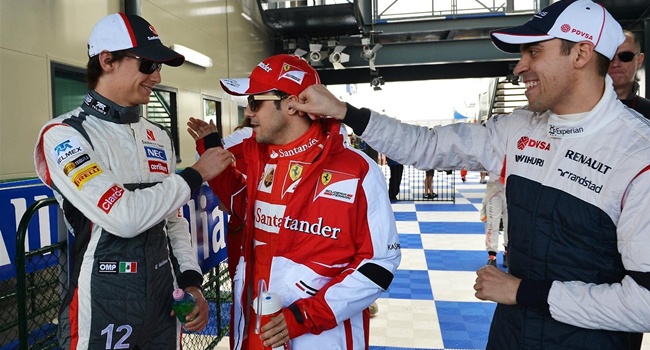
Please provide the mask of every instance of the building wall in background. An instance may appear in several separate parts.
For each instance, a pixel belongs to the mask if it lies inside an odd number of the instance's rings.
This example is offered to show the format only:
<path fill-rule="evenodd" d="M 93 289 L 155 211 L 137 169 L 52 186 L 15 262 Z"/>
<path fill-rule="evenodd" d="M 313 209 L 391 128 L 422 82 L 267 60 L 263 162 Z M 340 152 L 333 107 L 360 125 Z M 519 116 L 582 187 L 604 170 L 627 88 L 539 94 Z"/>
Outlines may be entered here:
<path fill-rule="evenodd" d="M 33 149 L 40 127 L 52 118 L 52 80 L 50 66 L 54 62 L 83 69 L 87 62 L 87 39 L 95 23 L 104 16 L 121 10 L 121 0 L 63 0 L 53 1 L 31 0 L 0 1 L 0 181 L 35 176 L 33 161 Z M 257 63 L 272 53 L 273 44 L 269 30 L 262 24 L 255 0 L 141 0 L 141 15 L 154 25 L 165 45 L 182 44 L 212 57 L 213 67 L 204 68 L 187 63 L 177 68 L 165 66 L 162 71 L 162 85 L 177 90 L 179 121 L 182 167 L 191 165 L 195 157 L 194 143 L 185 130 L 185 125 L 190 116 L 203 117 L 203 96 L 220 99 L 223 110 L 223 129 L 227 135 L 237 124 L 237 105 L 245 103 L 242 98 L 235 99 L 224 93 L 219 84 L 219 78 L 247 76 Z"/>

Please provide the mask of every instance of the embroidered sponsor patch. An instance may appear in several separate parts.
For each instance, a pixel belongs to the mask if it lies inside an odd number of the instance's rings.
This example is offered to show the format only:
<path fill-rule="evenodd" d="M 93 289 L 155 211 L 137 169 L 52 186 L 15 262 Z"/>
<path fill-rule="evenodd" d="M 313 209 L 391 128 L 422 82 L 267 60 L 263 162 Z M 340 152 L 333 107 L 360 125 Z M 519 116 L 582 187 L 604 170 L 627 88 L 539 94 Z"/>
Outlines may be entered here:
<path fill-rule="evenodd" d="M 283 221 L 283 218 L 286 206 L 282 205 L 277 205 L 257 200 L 255 202 L 254 227 L 270 233 L 278 233 Z"/>
<path fill-rule="evenodd" d="M 152 158 L 159 159 L 165 161 L 167 160 L 166 153 L 163 149 L 160 149 L 152 147 L 144 146 L 145 151 L 147 159 L 148 158 Z"/>
<path fill-rule="evenodd" d="M 103 261 L 98 263 L 98 273 L 109 273 L 113 274 L 120 273 L 137 273 L 137 262 L 125 262 L 107 261 Z"/>
<path fill-rule="evenodd" d="M 359 178 L 356 177 L 350 174 L 328 170 L 324 170 L 321 176 L 321 180 L 317 184 L 314 201 L 319 197 L 332 199 L 349 203 L 353 203 L 356 195 Z"/>
<path fill-rule="evenodd" d="M 84 184 L 91 179 L 98 175 L 104 171 L 95 163 L 93 163 L 79 170 L 72 179 L 72 181 L 79 190 L 81 190 Z"/>
<path fill-rule="evenodd" d="M 303 170 L 303 166 L 299 164 L 295 164 L 290 167 L 289 173 L 291 180 L 295 181 L 296 180 L 301 176 Z"/>
<path fill-rule="evenodd" d="M 146 130 L 147 139 L 150 140 L 155 141 L 156 139 L 155 140 L 155 135 L 153 131 L 149 129 L 146 129 Z"/>
<path fill-rule="evenodd" d="M 87 154 L 82 154 L 80 156 L 64 165 L 63 170 L 65 175 L 68 176 L 70 172 L 85 163 L 89 161 L 90 161 L 90 156 Z"/>
<path fill-rule="evenodd" d="M 119 273 L 137 273 L 137 262 L 120 262 L 119 265 Z"/>
<path fill-rule="evenodd" d="M 148 163 L 150 172 L 155 173 L 162 173 L 168 175 L 169 173 L 168 167 L 166 163 L 161 161 L 149 160 Z"/>
<path fill-rule="evenodd" d="M 58 165 L 59 165 L 67 159 L 79 153 L 83 152 L 83 148 L 79 142 L 78 138 L 75 136 L 60 143 L 53 148 L 51 152 Z"/>
<path fill-rule="evenodd" d="M 112 209 L 113 205 L 123 196 L 125 190 L 118 185 L 114 185 L 102 195 L 98 203 L 98 207 L 108 214 Z"/>
<path fill-rule="evenodd" d="M 266 193 L 271 193 L 273 187 L 275 171 L 277 164 L 266 164 L 263 174 L 258 184 L 258 191 Z"/>

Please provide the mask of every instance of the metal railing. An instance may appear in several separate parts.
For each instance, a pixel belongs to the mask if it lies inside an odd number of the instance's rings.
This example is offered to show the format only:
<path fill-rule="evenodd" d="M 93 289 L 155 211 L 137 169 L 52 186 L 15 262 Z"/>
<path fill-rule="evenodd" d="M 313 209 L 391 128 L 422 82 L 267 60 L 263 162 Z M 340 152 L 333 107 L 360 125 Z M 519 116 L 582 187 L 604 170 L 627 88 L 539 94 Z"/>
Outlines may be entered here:
<path fill-rule="evenodd" d="M 55 198 L 46 198 L 33 203 L 26 211 L 20 221 L 16 236 L 16 278 L 0 282 L 0 307 L 3 311 L 0 315 L 0 350 L 30 350 L 59 349 L 56 331 L 61 300 L 67 291 L 68 264 L 67 251 L 67 240 L 37 250 L 25 252 L 25 243 L 29 222 L 39 209 L 56 203 Z M 224 262 L 204 274 L 203 291 L 209 305 L 210 321 L 203 331 L 191 334 L 183 334 L 183 349 L 195 350 L 202 349 L 214 349 L 219 341 L 227 334 L 230 317 L 231 299 L 231 286 L 226 263 Z"/>

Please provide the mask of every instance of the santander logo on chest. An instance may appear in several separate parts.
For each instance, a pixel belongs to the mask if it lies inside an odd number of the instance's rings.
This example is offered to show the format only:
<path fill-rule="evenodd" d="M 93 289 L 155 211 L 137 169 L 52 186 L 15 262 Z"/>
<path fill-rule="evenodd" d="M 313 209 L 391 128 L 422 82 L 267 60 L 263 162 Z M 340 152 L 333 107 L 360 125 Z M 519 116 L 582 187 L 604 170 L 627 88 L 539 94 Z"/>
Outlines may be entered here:
<path fill-rule="evenodd" d="M 340 227 L 336 227 L 328 225 L 323 216 L 306 220 L 302 218 L 293 217 L 289 215 L 285 215 L 286 206 L 268 203 L 256 199 L 254 211 L 254 224 L 255 228 L 271 233 L 279 234 L 280 229 L 283 229 L 305 234 L 326 237 L 337 241 L 339 233 L 342 231 Z"/>

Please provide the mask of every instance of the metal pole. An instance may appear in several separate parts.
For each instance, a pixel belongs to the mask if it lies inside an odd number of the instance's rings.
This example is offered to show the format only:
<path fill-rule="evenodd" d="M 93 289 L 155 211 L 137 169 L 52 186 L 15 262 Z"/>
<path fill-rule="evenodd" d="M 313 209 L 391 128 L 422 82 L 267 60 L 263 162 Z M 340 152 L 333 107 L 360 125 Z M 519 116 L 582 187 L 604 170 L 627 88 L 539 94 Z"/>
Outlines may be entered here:
<path fill-rule="evenodd" d="M 142 16 L 141 15 L 141 1 L 139 0 L 124 0 L 124 4 L 123 5 L 125 14 Z"/>

